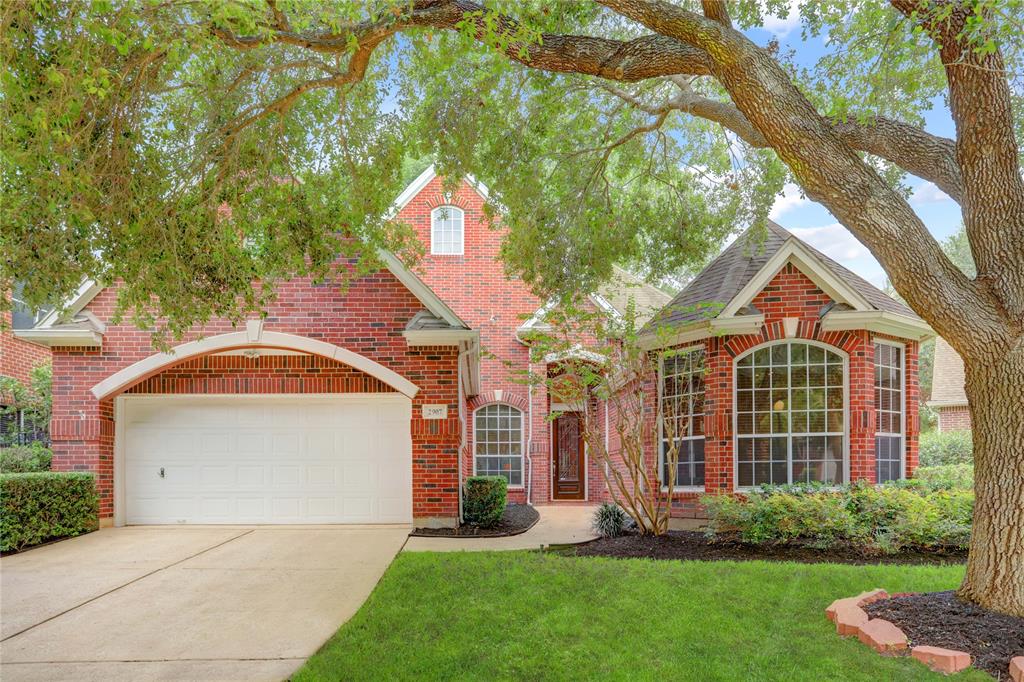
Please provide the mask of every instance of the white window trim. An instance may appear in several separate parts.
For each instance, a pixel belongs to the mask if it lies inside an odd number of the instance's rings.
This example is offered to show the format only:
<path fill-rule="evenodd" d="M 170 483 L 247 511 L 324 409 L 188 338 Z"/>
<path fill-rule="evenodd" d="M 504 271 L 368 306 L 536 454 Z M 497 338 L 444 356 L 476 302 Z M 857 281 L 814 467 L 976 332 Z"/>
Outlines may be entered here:
<path fill-rule="evenodd" d="M 477 407 L 472 413 L 473 435 L 472 466 L 473 476 L 477 476 L 477 453 L 476 449 L 479 442 L 476 425 L 476 417 L 478 412 L 487 408 L 497 405 L 503 405 L 520 412 L 520 470 L 522 483 L 515 485 L 510 484 L 507 486 L 509 490 L 520 490 L 525 489 L 526 476 L 524 443 L 526 412 L 519 407 L 506 402 L 498 401 L 494 401 Z"/>
<path fill-rule="evenodd" d="M 660 491 L 664 493 L 668 492 L 668 486 L 663 483 L 667 480 L 662 451 L 664 437 L 664 424 L 662 407 L 664 370 L 664 361 L 666 354 L 671 353 L 677 355 L 687 354 L 699 350 L 705 352 L 705 364 L 707 360 L 707 349 L 702 343 L 684 347 L 669 349 L 659 354 L 658 365 L 657 394 L 658 398 L 657 409 L 657 431 L 656 454 L 658 465 Z M 673 485 L 672 493 L 705 492 L 706 488 L 706 484 L 699 486 L 689 486 Z M 705 448 L 707 444 L 706 435 L 699 436 L 688 436 L 677 439 L 684 441 L 701 439 L 705 441 Z M 705 449 L 705 477 L 707 464 L 707 454 Z M 706 398 L 706 383 L 705 385 L 705 402 Z"/>
<path fill-rule="evenodd" d="M 455 205 L 447 204 L 446 205 L 438 206 L 431 210 L 430 217 L 431 255 L 453 256 L 464 255 L 465 239 L 465 211 L 460 207 Z M 452 216 L 456 210 L 460 218 L 460 223 L 461 227 L 459 235 L 458 251 L 438 251 L 436 247 L 436 229 L 435 215 L 440 211 L 448 211 Z"/>
<path fill-rule="evenodd" d="M 841 357 L 843 361 L 844 383 L 843 397 L 844 401 L 843 458 L 843 484 L 849 483 L 850 477 L 850 386 L 849 354 L 837 347 L 815 340 L 799 338 L 786 338 L 767 342 L 753 347 L 733 358 L 732 367 L 732 425 L 733 469 L 733 491 L 738 492 L 746 492 L 758 489 L 761 486 L 739 486 L 738 481 L 738 443 L 739 439 L 738 428 L 738 374 L 737 369 L 739 361 L 759 350 L 781 344 L 802 343 L 820 347 Z M 792 480 L 792 431 L 788 432 L 789 450 L 787 454 L 788 480 Z"/>
<path fill-rule="evenodd" d="M 900 412 L 900 430 L 899 434 L 878 431 L 877 422 L 877 405 L 875 406 L 876 414 L 876 424 L 875 435 L 900 436 L 901 440 L 900 475 L 900 480 L 905 480 L 907 476 L 907 452 L 906 415 L 907 397 L 906 386 L 907 364 L 906 360 L 907 352 L 907 345 L 898 341 L 882 338 L 872 338 L 874 349 L 874 344 L 880 344 L 887 345 L 901 349 L 900 357 L 901 363 L 901 389 Z M 874 390 L 874 376 L 872 381 Z M 877 461 L 876 463 L 876 477 L 877 475 Z M 877 459 L 877 450 L 875 454 Z"/>

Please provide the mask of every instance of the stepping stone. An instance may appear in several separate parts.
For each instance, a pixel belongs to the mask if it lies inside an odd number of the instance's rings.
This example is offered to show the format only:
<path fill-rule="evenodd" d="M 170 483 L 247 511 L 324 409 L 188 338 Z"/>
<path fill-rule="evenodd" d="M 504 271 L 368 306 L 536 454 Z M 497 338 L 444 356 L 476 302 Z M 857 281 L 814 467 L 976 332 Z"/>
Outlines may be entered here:
<path fill-rule="evenodd" d="M 953 674 L 970 667 L 972 661 L 969 653 L 965 652 L 930 646 L 916 646 L 911 649 L 911 656 L 915 659 L 920 661 L 936 672 L 947 674 Z"/>
<path fill-rule="evenodd" d="M 908 641 L 906 635 L 892 623 L 883 619 L 872 619 L 858 627 L 858 639 L 883 655 L 897 655 L 906 651 L 908 647 Z"/>

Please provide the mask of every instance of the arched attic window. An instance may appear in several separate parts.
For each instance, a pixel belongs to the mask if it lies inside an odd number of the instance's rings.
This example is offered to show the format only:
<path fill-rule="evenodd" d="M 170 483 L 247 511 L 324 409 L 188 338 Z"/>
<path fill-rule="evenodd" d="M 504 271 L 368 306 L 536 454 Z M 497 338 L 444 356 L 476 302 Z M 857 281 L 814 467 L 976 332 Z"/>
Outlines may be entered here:
<path fill-rule="evenodd" d="M 431 255 L 462 255 L 464 251 L 464 215 L 463 210 L 455 206 L 445 205 L 433 209 L 431 213 Z"/>

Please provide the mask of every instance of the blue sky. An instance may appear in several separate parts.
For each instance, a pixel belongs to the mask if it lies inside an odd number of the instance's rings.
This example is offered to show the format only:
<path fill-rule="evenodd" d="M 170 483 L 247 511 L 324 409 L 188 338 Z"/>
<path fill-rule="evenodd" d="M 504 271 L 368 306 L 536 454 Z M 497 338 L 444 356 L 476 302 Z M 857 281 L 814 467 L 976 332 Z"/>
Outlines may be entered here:
<path fill-rule="evenodd" d="M 883 286 L 886 280 L 885 272 L 866 248 L 861 244 L 822 206 L 801 196 L 796 185 L 787 187 L 785 194 L 776 201 L 771 216 L 775 221 L 809 243 L 878 286 Z M 933 184 L 914 177 L 907 177 L 907 183 L 915 190 L 909 202 L 934 236 L 941 239 L 956 231 L 961 223 L 960 207 Z M 782 46 L 794 48 L 800 61 L 809 66 L 815 62 L 825 48 L 820 38 L 802 39 L 798 13 L 792 10 L 786 19 L 772 17 L 765 21 L 765 30 L 759 29 L 748 32 L 749 36 L 759 44 L 765 45 L 773 36 L 777 37 Z M 946 137 L 954 138 L 954 125 L 945 102 L 940 99 L 926 115 L 926 128 L 929 132 Z M 796 8 L 797 0 L 791 0 L 791 7 Z"/>

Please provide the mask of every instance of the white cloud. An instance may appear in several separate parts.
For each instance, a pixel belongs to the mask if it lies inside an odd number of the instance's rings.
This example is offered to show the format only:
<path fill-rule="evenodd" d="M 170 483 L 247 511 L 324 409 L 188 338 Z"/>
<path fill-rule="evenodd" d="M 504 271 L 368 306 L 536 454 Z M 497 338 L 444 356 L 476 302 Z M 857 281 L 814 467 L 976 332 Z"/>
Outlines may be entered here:
<path fill-rule="evenodd" d="M 910 203 L 918 205 L 932 203 L 936 203 L 953 200 L 945 193 L 941 190 L 932 182 L 926 182 L 916 188 L 910 198 Z"/>
<path fill-rule="evenodd" d="M 785 18 L 775 15 L 765 15 L 763 21 L 763 28 L 772 33 L 779 38 L 783 38 L 798 26 L 800 22 L 799 5 L 799 0 L 789 0 L 788 5 L 788 12 Z"/>
<path fill-rule="evenodd" d="M 801 195 L 799 187 L 793 183 L 787 183 L 784 186 L 782 195 L 777 198 L 769 213 L 769 218 L 773 220 L 780 218 L 783 214 L 812 202 Z"/>
<path fill-rule="evenodd" d="M 801 239 L 831 258 L 856 271 L 858 268 L 852 267 L 851 261 L 872 255 L 845 227 L 838 223 L 834 223 L 826 226 L 806 228 L 796 228 L 788 230 Z"/>

